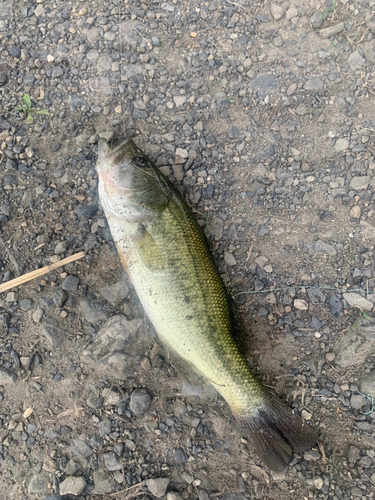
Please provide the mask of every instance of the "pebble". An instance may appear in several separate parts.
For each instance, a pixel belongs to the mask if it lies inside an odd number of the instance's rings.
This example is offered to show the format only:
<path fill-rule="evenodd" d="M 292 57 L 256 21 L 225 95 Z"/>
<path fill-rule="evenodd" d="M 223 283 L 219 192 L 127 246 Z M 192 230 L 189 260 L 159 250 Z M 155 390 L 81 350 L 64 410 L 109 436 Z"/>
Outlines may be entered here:
<path fill-rule="evenodd" d="M 318 77 L 311 77 L 306 83 L 304 87 L 306 91 L 307 90 L 312 91 L 317 91 L 322 89 L 324 85 L 323 81 Z"/>
<path fill-rule="evenodd" d="M 57 244 L 54 251 L 55 254 L 58 255 L 64 254 L 69 248 L 69 242 L 65 241 L 62 241 Z"/>
<path fill-rule="evenodd" d="M 276 21 L 280 20 L 284 14 L 285 10 L 285 8 L 281 5 L 279 5 L 275 3 L 271 3 L 270 7 L 270 11 L 273 18 Z"/>
<path fill-rule="evenodd" d="M 104 299 L 108 302 L 114 307 L 116 307 L 122 303 L 129 295 L 129 289 L 125 280 L 122 280 L 112 285 L 101 288 L 99 291 Z"/>
<path fill-rule="evenodd" d="M 238 263 L 237 262 L 235 258 L 232 253 L 228 252 L 224 252 L 224 262 L 229 266 L 234 266 Z"/>
<path fill-rule="evenodd" d="M 343 296 L 350 306 L 359 308 L 360 309 L 366 311 L 371 311 L 373 308 L 373 303 L 356 293 L 352 292 L 350 293 L 344 293 Z"/>
<path fill-rule="evenodd" d="M 339 138 L 336 142 L 334 148 L 336 152 L 342 152 L 346 151 L 349 147 L 349 142 L 347 139 L 343 138 Z"/>
<path fill-rule="evenodd" d="M 315 450 L 307 450 L 303 455 L 304 459 L 307 461 L 316 461 L 321 459 L 321 453 Z"/>
<path fill-rule="evenodd" d="M 331 314 L 332 314 L 337 317 L 338 316 L 342 309 L 342 305 L 340 299 L 334 295 L 333 294 L 330 298 L 328 303 L 330 307 Z"/>
<path fill-rule="evenodd" d="M 53 350 L 58 349 L 62 344 L 64 340 L 64 330 L 55 319 L 50 318 L 46 318 L 41 325 L 41 332 L 46 338 L 49 342 Z"/>
<path fill-rule="evenodd" d="M 371 180 L 371 176 L 356 176 L 354 177 L 353 177 L 350 183 L 350 187 L 358 191 L 362 190 L 366 190 Z"/>
<path fill-rule="evenodd" d="M 322 478 L 318 476 L 314 478 L 313 483 L 314 481 L 314 486 L 319 490 L 321 490 L 323 486 L 324 483 Z"/>
<path fill-rule="evenodd" d="M 48 476 L 43 471 L 32 476 L 28 486 L 28 493 L 29 495 L 36 494 L 40 495 L 41 494 L 46 493 L 48 488 L 49 480 Z"/>
<path fill-rule="evenodd" d="M 77 496 L 81 494 L 84 489 L 86 485 L 86 479 L 82 476 L 70 476 L 65 479 L 60 485 L 60 495 L 72 495 Z"/>
<path fill-rule="evenodd" d="M 68 291 L 77 291 L 78 289 L 78 285 L 80 281 L 78 277 L 72 275 L 68 275 L 64 280 L 61 286 L 63 290 Z"/>
<path fill-rule="evenodd" d="M 315 242 L 314 246 L 314 250 L 319 251 L 326 253 L 327 253 L 330 255 L 336 255 L 337 252 L 336 251 L 332 246 L 320 240 L 319 240 Z"/>
<path fill-rule="evenodd" d="M 150 407 L 152 400 L 150 393 L 146 390 L 148 389 L 135 389 L 132 393 L 130 398 L 130 402 L 129 406 L 131 411 L 137 416 L 139 416 L 147 412 Z"/>
<path fill-rule="evenodd" d="M 349 213 L 350 217 L 354 218 L 359 219 L 361 215 L 361 208 L 357 205 L 351 209 Z"/>
<path fill-rule="evenodd" d="M 358 409 L 359 409 L 366 404 L 366 400 L 364 396 L 360 395 L 353 394 L 350 399 L 350 403 L 353 408 Z"/>
<path fill-rule="evenodd" d="M 86 298 L 83 298 L 80 303 L 80 307 L 82 311 L 84 317 L 87 322 L 94 324 L 96 324 L 107 320 L 109 315 L 109 307 L 102 303 L 97 301 L 90 300 Z"/>
<path fill-rule="evenodd" d="M 356 51 L 349 55 L 348 59 L 348 63 L 351 70 L 355 70 L 359 69 L 365 64 L 365 60 L 359 52 L 360 51 Z"/>
<path fill-rule="evenodd" d="M 338 34 L 344 30 L 344 23 L 338 23 L 338 24 L 331 26 L 328 27 L 320 30 L 320 36 L 324 39 L 326 39 L 330 37 Z"/>
<path fill-rule="evenodd" d="M 156 478 L 154 479 L 148 479 L 146 480 L 146 484 L 148 489 L 155 497 L 159 498 L 163 497 L 166 491 L 170 481 L 168 478 Z"/>
<path fill-rule="evenodd" d="M 93 474 L 94 490 L 93 488 L 92 494 L 99 495 L 104 495 L 112 492 L 115 488 L 115 484 L 113 479 L 103 470 L 99 469 L 94 471 Z"/>

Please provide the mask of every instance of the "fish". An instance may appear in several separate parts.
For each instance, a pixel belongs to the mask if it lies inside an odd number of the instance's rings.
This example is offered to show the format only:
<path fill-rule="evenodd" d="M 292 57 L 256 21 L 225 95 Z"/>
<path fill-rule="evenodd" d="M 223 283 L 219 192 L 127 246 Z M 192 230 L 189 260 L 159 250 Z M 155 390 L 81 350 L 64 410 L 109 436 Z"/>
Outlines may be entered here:
<path fill-rule="evenodd" d="M 142 305 L 160 340 L 171 353 L 210 383 L 226 401 L 241 430 L 263 462 L 272 471 L 278 473 L 285 470 L 295 452 L 300 453 L 312 447 L 317 441 L 317 432 L 275 394 L 257 379 L 246 360 L 239 341 L 241 330 L 239 313 L 220 276 L 203 232 L 184 198 L 147 155 L 130 139 L 126 139 L 113 149 L 105 140 L 99 140 L 97 165 L 99 198 L 122 263 L 126 270 Z"/>

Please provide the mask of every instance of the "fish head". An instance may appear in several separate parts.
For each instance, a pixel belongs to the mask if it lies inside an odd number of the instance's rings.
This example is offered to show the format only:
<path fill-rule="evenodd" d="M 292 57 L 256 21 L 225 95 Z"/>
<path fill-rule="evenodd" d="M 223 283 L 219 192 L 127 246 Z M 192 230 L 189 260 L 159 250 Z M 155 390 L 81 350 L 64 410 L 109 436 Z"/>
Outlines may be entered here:
<path fill-rule="evenodd" d="M 170 198 L 168 182 L 149 158 L 136 145 L 131 139 L 127 139 L 112 150 L 105 140 L 100 140 L 98 144 L 98 161 L 97 166 L 99 181 L 99 195 L 101 203 L 107 215 L 123 218 L 132 221 L 150 221 L 164 209 Z"/>

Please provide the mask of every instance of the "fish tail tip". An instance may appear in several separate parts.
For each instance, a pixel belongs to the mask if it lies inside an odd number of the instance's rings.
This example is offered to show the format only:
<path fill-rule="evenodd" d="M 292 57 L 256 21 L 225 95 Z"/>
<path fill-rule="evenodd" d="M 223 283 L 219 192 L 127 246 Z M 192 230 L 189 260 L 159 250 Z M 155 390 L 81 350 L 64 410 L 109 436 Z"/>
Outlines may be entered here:
<path fill-rule="evenodd" d="M 241 428 L 250 440 L 258 455 L 269 469 L 277 473 L 283 472 L 287 467 L 291 459 L 294 452 L 301 453 L 311 448 L 318 441 L 318 436 L 315 430 L 303 421 L 299 415 L 294 413 L 285 405 L 275 397 L 274 397 L 248 418 L 236 418 Z"/>

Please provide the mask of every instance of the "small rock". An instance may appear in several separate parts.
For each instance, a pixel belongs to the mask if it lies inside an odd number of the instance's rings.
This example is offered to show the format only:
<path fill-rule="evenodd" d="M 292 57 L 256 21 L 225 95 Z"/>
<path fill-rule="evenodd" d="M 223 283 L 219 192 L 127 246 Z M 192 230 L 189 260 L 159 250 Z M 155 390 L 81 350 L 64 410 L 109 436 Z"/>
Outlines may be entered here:
<path fill-rule="evenodd" d="M 104 453 L 104 461 L 106 468 L 110 471 L 122 470 L 122 466 L 119 462 L 115 453 L 114 452 Z"/>
<path fill-rule="evenodd" d="M 93 324 L 99 323 L 104 321 L 108 319 L 109 311 L 109 307 L 99 302 L 95 301 L 88 300 L 87 298 L 83 298 L 80 303 L 81 310 L 86 321 Z"/>
<path fill-rule="evenodd" d="M 296 108 L 296 110 L 295 110 L 298 115 L 302 116 L 308 113 L 308 112 L 307 108 L 305 104 L 299 104 Z"/>
<path fill-rule="evenodd" d="M 357 365 L 363 365 L 368 357 L 375 353 L 375 321 L 362 318 L 358 318 L 347 333 L 339 340 L 337 342 L 334 349 L 336 356 L 335 361 L 340 367 L 345 368 Z"/>
<path fill-rule="evenodd" d="M 17 379 L 17 378 L 16 374 L 5 368 L 1 367 L 0 368 L 0 385 L 7 384 L 13 384 Z"/>
<path fill-rule="evenodd" d="M 331 363 L 334 361 L 336 355 L 334 354 L 336 353 L 327 353 L 326 356 L 326 360 Z"/>
<path fill-rule="evenodd" d="M 269 75 L 265 74 L 259 74 L 255 79 L 250 82 L 250 87 L 253 88 L 259 88 L 259 89 L 271 91 L 272 90 L 277 90 L 278 86 L 277 80 L 273 77 Z"/>
<path fill-rule="evenodd" d="M 25 312 L 32 308 L 33 303 L 31 299 L 21 299 L 19 302 L 19 303 L 21 310 L 25 311 Z"/>
<path fill-rule="evenodd" d="M 175 461 L 179 463 L 188 461 L 187 460 L 187 457 L 185 451 L 181 448 L 177 448 L 179 449 L 174 450 L 173 455 Z"/>
<path fill-rule="evenodd" d="M 366 190 L 371 180 L 371 176 L 356 176 L 354 177 L 353 177 L 350 183 L 350 187 L 358 191 L 362 190 Z"/>
<path fill-rule="evenodd" d="M 54 251 L 56 255 L 64 254 L 69 248 L 69 242 L 65 241 L 62 241 L 57 244 Z"/>
<path fill-rule="evenodd" d="M 93 451 L 91 447 L 84 442 L 80 440 L 76 439 L 75 441 L 74 439 L 74 445 L 70 447 L 70 450 L 76 455 L 82 457 L 87 457 L 91 455 L 92 455 Z"/>
<path fill-rule="evenodd" d="M 353 394 L 351 397 L 350 402 L 351 406 L 356 409 L 359 409 L 366 404 L 366 400 L 364 396 L 357 394 Z"/>
<path fill-rule="evenodd" d="M 373 369 L 360 380 L 360 388 L 362 393 L 367 394 L 371 394 L 375 397 L 375 370 Z"/>
<path fill-rule="evenodd" d="M 273 19 L 277 21 L 277 20 L 281 19 L 284 14 L 285 10 L 284 7 L 275 3 L 272 3 L 270 7 L 270 11 L 273 18 Z"/>
<path fill-rule="evenodd" d="M 114 490 L 115 484 L 113 480 L 105 471 L 101 470 L 97 470 L 93 472 L 94 489 L 92 490 L 92 494 L 99 495 L 104 495 Z"/>
<path fill-rule="evenodd" d="M 128 350 L 134 346 L 136 337 L 139 329 L 142 324 L 142 320 L 135 320 L 129 321 L 122 315 L 115 315 L 109 319 L 105 325 L 99 330 L 94 343 L 85 350 L 82 355 L 83 361 L 90 362 L 97 368 L 102 368 L 112 376 L 119 379 L 124 380 L 134 374 L 136 364 L 141 360 L 139 355 L 128 354 Z"/>
<path fill-rule="evenodd" d="M 63 282 L 61 286 L 63 290 L 68 291 L 77 291 L 79 282 L 80 281 L 78 277 L 70 275 L 68 275 Z"/>
<path fill-rule="evenodd" d="M 323 16 L 321 11 L 317 11 L 310 17 L 309 21 L 314 28 L 319 28 L 323 24 L 324 16 Z"/>
<path fill-rule="evenodd" d="M 225 263 L 229 266 L 233 266 L 237 264 L 237 262 L 235 258 L 232 253 L 228 252 L 224 252 L 224 259 Z"/>
<path fill-rule="evenodd" d="M 349 146 L 349 142 L 347 139 L 343 138 L 339 138 L 336 142 L 334 148 L 336 152 L 342 152 L 347 150 Z"/>
<path fill-rule="evenodd" d="M 41 473 L 36 474 L 32 477 L 30 482 L 28 486 L 28 493 L 31 494 L 42 494 L 47 492 L 49 480 L 45 472 L 39 472 Z"/>
<path fill-rule="evenodd" d="M 146 480 L 146 483 L 147 487 L 152 494 L 158 498 L 161 498 L 165 493 L 169 484 L 170 480 L 167 478 L 157 478 L 153 479 L 150 479 Z"/>
<path fill-rule="evenodd" d="M 122 280 L 112 285 L 105 287 L 101 288 L 99 291 L 103 297 L 108 302 L 114 307 L 116 307 L 122 303 L 129 294 L 129 289 L 125 280 Z"/>
<path fill-rule="evenodd" d="M 320 36 L 324 39 L 326 39 L 330 37 L 339 33 L 344 30 L 344 23 L 339 23 L 336 25 L 325 28 L 320 31 Z"/>
<path fill-rule="evenodd" d="M 356 293 L 352 292 L 350 293 L 344 293 L 343 296 L 350 306 L 359 308 L 360 309 L 366 311 L 371 311 L 373 307 L 373 303 Z"/>
<path fill-rule="evenodd" d="M 183 96 L 175 96 L 173 99 L 177 107 L 179 107 L 185 104 L 186 100 L 187 99 Z"/>
<path fill-rule="evenodd" d="M 318 240 L 314 245 L 314 250 L 319 251 L 321 251 L 329 254 L 330 255 L 336 255 L 337 252 L 336 251 L 332 246 L 320 240 Z"/>
<path fill-rule="evenodd" d="M 147 389 L 135 389 L 132 393 L 130 398 L 130 402 L 129 406 L 131 411 L 138 416 L 143 414 L 148 411 L 152 401 L 152 398 L 150 394 Z"/>
<path fill-rule="evenodd" d="M 41 331 L 46 338 L 50 343 L 53 350 L 57 349 L 62 345 L 64 338 L 64 330 L 59 323 L 55 320 L 51 318 L 47 318 L 41 325 Z"/>
<path fill-rule="evenodd" d="M 298 16 L 298 11 L 295 6 L 292 5 L 286 12 L 286 20 L 289 21 L 289 20 L 294 18 L 294 17 Z"/>
<path fill-rule="evenodd" d="M 295 299 L 294 302 L 294 307 L 299 310 L 308 310 L 308 305 L 306 301 L 299 299 Z"/>
<path fill-rule="evenodd" d="M 312 287 L 307 289 L 307 293 L 310 300 L 313 305 L 321 304 L 325 304 L 326 297 L 324 293 L 318 288 L 317 288 Z"/>
<path fill-rule="evenodd" d="M 311 77 L 306 83 L 304 87 L 306 91 L 307 90 L 312 91 L 317 91 L 323 88 L 324 85 L 322 80 L 318 77 Z"/>
<path fill-rule="evenodd" d="M 342 309 L 342 305 L 340 299 L 334 295 L 333 294 L 330 298 L 328 303 L 330 307 L 331 313 L 333 315 L 337 317 L 339 317 L 338 316 Z"/>
<path fill-rule="evenodd" d="M 97 205 L 92 204 L 90 205 L 81 205 L 78 207 L 74 209 L 75 214 L 80 218 L 83 219 L 88 219 L 95 215 L 98 209 Z"/>
<path fill-rule="evenodd" d="M 167 500 L 183 500 L 181 495 L 177 492 L 171 492 L 167 493 Z M 208 498 L 207 500 L 209 500 Z"/>
<path fill-rule="evenodd" d="M 60 494 L 63 495 L 72 495 L 77 496 L 81 494 L 86 485 L 86 481 L 84 477 L 82 476 L 70 476 L 65 479 L 60 485 Z"/>
<path fill-rule="evenodd" d="M 353 466 L 359 458 L 360 454 L 360 450 L 354 446 L 350 446 L 348 452 L 348 460 L 349 464 Z"/>
<path fill-rule="evenodd" d="M 34 322 L 36 323 L 40 323 L 40 322 L 43 318 L 44 314 L 44 310 L 42 309 L 38 309 L 33 313 L 32 317 Z"/>
<path fill-rule="evenodd" d="M 262 237 L 268 234 L 269 232 L 269 231 L 266 227 L 262 225 L 262 226 L 259 227 L 257 234 Z"/>
<path fill-rule="evenodd" d="M 321 490 L 323 486 L 324 483 L 322 478 L 318 476 L 314 478 L 313 483 L 314 481 L 314 486 L 319 490 Z"/>
<path fill-rule="evenodd" d="M 365 64 L 365 60 L 358 51 L 354 51 L 348 58 L 348 63 L 350 67 L 351 70 L 356 70 L 360 68 Z"/>
<path fill-rule="evenodd" d="M 262 268 L 264 268 L 264 267 L 268 261 L 268 258 L 265 256 L 260 256 L 254 259 L 254 260 L 257 265 Z"/>
<path fill-rule="evenodd" d="M 321 456 L 320 452 L 319 452 L 315 450 L 308 450 L 310 451 L 306 451 L 303 456 L 306 461 L 315 461 L 320 460 Z"/>
<path fill-rule="evenodd" d="M 360 207 L 356 205 L 351 209 L 349 213 L 350 217 L 358 219 L 361 215 L 361 209 Z"/>

